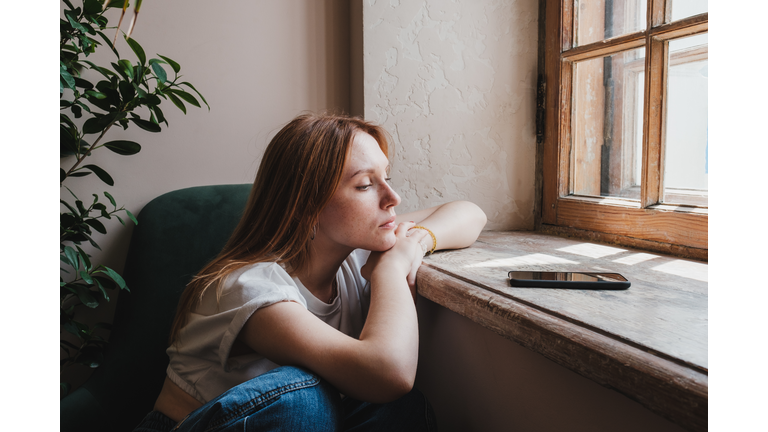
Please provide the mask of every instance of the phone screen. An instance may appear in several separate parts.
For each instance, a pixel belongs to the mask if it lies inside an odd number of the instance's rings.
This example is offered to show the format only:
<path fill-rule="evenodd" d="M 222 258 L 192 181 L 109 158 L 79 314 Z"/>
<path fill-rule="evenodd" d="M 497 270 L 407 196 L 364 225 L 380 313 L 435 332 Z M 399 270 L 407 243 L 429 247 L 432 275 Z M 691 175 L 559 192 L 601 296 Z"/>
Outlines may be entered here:
<path fill-rule="evenodd" d="M 559 281 L 584 282 L 625 282 L 628 280 L 620 274 L 615 273 L 557 272 L 538 272 L 516 271 L 511 271 L 508 276 L 513 279 L 524 280 Z"/>

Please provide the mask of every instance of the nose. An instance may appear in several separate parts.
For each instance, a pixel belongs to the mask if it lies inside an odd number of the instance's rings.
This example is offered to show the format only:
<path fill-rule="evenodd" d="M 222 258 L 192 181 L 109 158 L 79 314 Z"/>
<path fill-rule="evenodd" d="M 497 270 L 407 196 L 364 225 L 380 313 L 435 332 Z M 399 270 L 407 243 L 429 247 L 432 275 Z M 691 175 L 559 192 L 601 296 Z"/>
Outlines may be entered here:
<path fill-rule="evenodd" d="M 400 197 L 388 183 L 383 183 L 386 185 L 383 191 L 383 196 L 381 200 L 381 207 L 384 209 L 389 209 L 390 207 L 394 207 L 398 205 L 401 201 Z"/>

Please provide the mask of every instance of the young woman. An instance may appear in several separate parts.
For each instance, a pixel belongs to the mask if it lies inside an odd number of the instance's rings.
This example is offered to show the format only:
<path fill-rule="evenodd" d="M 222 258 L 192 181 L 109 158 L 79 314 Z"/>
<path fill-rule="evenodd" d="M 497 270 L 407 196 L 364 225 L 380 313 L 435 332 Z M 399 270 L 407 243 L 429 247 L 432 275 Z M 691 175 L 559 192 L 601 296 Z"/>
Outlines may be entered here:
<path fill-rule="evenodd" d="M 403 215 L 394 212 L 401 199 L 389 184 L 388 144 L 383 129 L 361 119 L 324 115 L 302 115 L 285 126 L 267 147 L 242 219 L 222 252 L 196 276 L 183 293 L 171 334 L 167 377 L 154 408 L 135 431 L 237 431 L 435 430 L 434 417 L 426 398 L 413 388 L 418 356 L 418 329 L 415 305 L 415 277 L 423 256 L 436 250 L 467 247 L 474 242 L 487 221 L 485 215 L 475 204 L 457 201 Z"/>

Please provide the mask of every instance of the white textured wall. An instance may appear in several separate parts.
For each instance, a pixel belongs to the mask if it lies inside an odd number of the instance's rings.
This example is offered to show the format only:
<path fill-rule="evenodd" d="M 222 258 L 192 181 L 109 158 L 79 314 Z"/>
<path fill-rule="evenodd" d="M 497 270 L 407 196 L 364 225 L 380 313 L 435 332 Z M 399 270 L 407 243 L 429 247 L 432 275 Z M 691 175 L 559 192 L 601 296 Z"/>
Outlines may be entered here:
<path fill-rule="evenodd" d="M 364 50 L 364 106 L 366 118 L 382 123 L 393 137 L 394 145 L 391 152 L 393 185 L 403 199 L 401 213 L 451 200 L 468 199 L 481 206 L 489 218 L 487 230 L 533 229 L 535 137 L 535 93 L 537 69 L 537 26 L 538 4 L 537 0 L 477 0 L 469 1 L 435 0 L 363 0 Z"/>

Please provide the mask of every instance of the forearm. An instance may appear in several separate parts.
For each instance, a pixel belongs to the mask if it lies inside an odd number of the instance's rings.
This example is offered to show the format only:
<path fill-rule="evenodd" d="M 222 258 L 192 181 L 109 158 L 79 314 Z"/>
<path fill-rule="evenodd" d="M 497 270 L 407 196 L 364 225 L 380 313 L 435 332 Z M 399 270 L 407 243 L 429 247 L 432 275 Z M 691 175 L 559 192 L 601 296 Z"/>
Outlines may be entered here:
<path fill-rule="evenodd" d="M 409 391 L 415 378 L 418 356 L 418 324 L 414 303 L 405 278 L 393 277 L 384 268 L 374 272 L 371 277 L 371 304 L 363 331 L 360 336 L 360 340 L 365 346 L 368 367 L 377 374 L 382 383 L 382 396 L 387 399 L 389 395 Z"/>
<path fill-rule="evenodd" d="M 487 220 L 485 213 L 476 205 L 467 201 L 454 201 L 439 206 L 422 220 L 418 221 L 417 225 L 426 227 L 434 234 L 437 242 L 435 250 L 450 249 L 457 249 L 467 247 L 474 243 L 485 225 Z M 433 243 L 431 236 L 427 236 L 422 241 L 431 250 Z"/>

